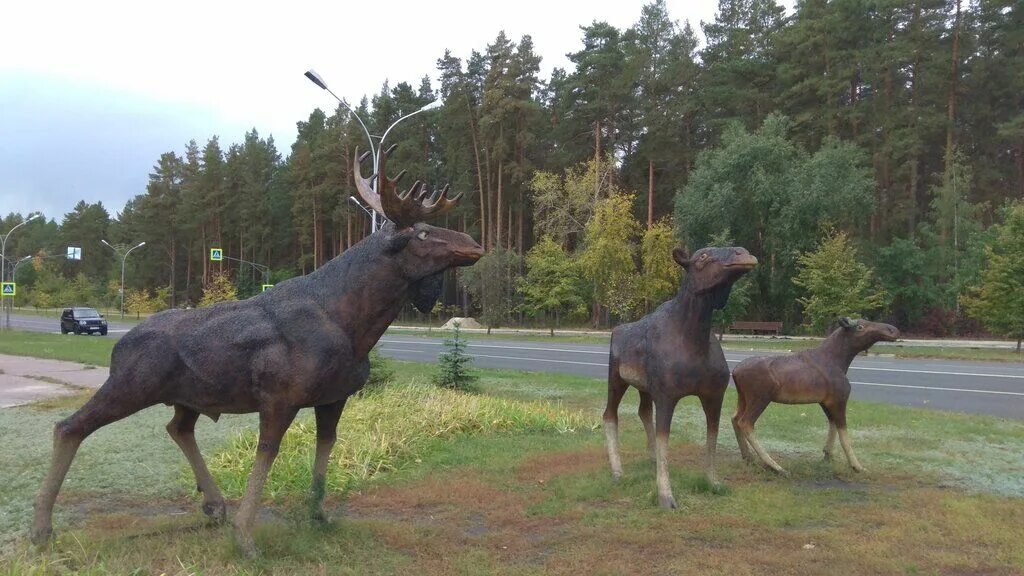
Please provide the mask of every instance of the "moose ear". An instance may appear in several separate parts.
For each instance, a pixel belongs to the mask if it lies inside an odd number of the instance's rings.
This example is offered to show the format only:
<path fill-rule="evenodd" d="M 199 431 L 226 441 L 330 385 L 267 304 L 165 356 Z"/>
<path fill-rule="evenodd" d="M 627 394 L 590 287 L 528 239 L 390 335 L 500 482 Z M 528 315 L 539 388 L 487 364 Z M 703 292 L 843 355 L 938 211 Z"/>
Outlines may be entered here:
<path fill-rule="evenodd" d="M 672 255 L 675 262 L 679 265 L 685 269 L 688 269 L 690 263 L 689 256 L 686 251 L 683 247 L 677 247 L 673 249 Z"/>
<path fill-rule="evenodd" d="M 850 318 L 845 316 L 839 318 L 838 321 L 839 325 L 846 329 L 851 329 L 856 326 L 856 322 Z"/>
<path fill-rule="evenodd" d="M 396 230 L 392 235 L 387 238 L 386 252 L 389 254 L 394 254 L 404 250 L 407 245 L 414 236 L 412 227 Z"/>

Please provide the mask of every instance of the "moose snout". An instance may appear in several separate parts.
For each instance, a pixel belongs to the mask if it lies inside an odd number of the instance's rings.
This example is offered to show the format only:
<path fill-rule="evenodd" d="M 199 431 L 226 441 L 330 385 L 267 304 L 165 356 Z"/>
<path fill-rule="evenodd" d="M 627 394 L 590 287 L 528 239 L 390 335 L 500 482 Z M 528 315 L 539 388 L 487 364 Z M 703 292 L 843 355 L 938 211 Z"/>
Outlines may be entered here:
<path fill-rule="evenodd" d="M 457 266 L 466 266 L 471 265 L 481 258 L 485 252 L 482 246 L 475 242 L 471 245 L 458 247 L 454 252 L 455 264 Z"/>

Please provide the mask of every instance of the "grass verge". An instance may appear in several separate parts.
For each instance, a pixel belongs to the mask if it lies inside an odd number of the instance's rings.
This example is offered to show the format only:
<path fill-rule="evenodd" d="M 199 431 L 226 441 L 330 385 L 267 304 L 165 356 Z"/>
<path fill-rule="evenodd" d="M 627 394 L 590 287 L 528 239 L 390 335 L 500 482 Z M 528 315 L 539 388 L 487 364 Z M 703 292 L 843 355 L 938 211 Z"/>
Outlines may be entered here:
<path fill-rule="evenodd" d="M 343 494 L 373 478 L 419 461 L 442 443 L 458 436 L 483 434 L 567 433 L 596 428 L 596 421 L 579 411 L 567 411 L 557 405 L 541 401 L 525 402 L 490 396 L 481 396 L 434 387 L 415 377 L 401 383 L 383 387 L 374 393 L 350 399 L 344 411 L 345 425 L 339 427 L 337 445 L 333 451 L 327 481 L 328 491 Z M 307 492 L 311 484 L 311 467 L 316 445 L 316 428 L 314 419 L 307 415 L 294 422 L 286 434 L 274 465 L 274 475 L 266 486 L 269 497 L 281 495 L 300 496 Z M 254 430 L 246 430 L 236 435 L 227 446 L 209 460 L 210 470 L 227 497 L 239 498 L 243 495 L 253 463 L 259 436 Z"/>
<path fill-rule="evenodd" d="M 303 495 L 312 461 L 308 419 L 270 475 L 277 492 L 267 496 L 255 535 L 263 556 L 251 562 L 238 556 L 232 547 L 229 528 L 209 526 L 197 511 L 197 498 L 184 460 L 162 426 L 172 415 L 166 407 L 154 408 L 100 430 L 85 442 L 57 506 L 58 542 L 42 553 L 29 548 L 21 539 L 32 499 L 49 459 L 49 429 L 69 408 L 63 405 L 0 410 L 0 537 L 8 542 L 0 574 L 1018 574 L 1024 572 L 1024 422 L 852 402 L 849 413 L 853 445 L 870 472 L 852 474 L 839 451 L 833 464 L 819 458 L 826 430 L 824 415 L 815 406 L 771 406 L 757 424 L 763 444 L 793 476 L 783 479 L 739 460 L 734 437 L 725 419 L 719 442 L 719 476 L 728 484 L 722 492 L 710 491 L 700 472 L 703 414 L 694 399 L 685 399 L 678 410 L 669 449 L 673 487 L 680 510 L 666 512 L 657 508 L 653 467 L 636 416 L 636 393 L 629 394 L 621 410 L 625 477 L 612 483 L 600 434 L 585 426 L 597 419 L 603 406 L 603 381 L 558 375 L 480 369 L 482 396 L 450 398 L 419 387 L 433 367 L 411 363 L 394 363 L 398 385 L 352 403 L 341 419 L 339 454 L 372 454 L 375 462 L 388 462 L 385 472 L 353 479 L 340 466 L 358 468 L 369 456 L 335 456 L 327 508 L 340 520 L 319 528 L 304 520 Z M 200 445 L 211 460 L 229 459 L 217 474 L 230 492 L 230 475 L 245 476 L 253 417 L 223 417 L 215 426 L 203 420 L 197 428 Z M 559 420 L 582 409 L 583 431 L 568 434 Z M 375 444 L 403 438 L 404 445 L 377 451 Z M 733 411 L 735 395 L 730 391 L 723 414 Z"/>
<path fill-rule="evenodd" d="M 0 353 L 5 354 L 71 361 L 98 366 L 109 366 L 110 356 L 115 340 L 102 337 L 53 334 L 40 332 L 10 330 L 0 332 Z"/>

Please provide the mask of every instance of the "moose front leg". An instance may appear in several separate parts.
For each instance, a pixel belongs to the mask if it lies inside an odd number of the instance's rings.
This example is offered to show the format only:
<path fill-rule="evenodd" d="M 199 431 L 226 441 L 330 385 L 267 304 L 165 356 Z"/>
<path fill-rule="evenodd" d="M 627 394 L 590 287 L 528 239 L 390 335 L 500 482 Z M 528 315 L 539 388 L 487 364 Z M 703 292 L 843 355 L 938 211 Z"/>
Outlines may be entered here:
<path fill-rule="evenodd" d="M 293 420 L 297 411 L 292 408 L 260 413 L 260 433 L 254 465 L 248 483 L 246 493 L 241 502 L 234 521 L 235 540 L 239 548 L 246 556 L 253 557 L 257 552 L 252 535 L 252 528 L 268 473 L 279 450 L 282 438 Z"/>
<path fill-rule="evenodd" d="M 675 509 L 677 505 L 672 494 L 668 468 L 668 439 L 674 410 L 678 399 L 661 398 L 656 403 L 656 438 L 655 442 L 656 448 L 656 475 L 659 504 L 662 508 Z"/>
<path fill-rule="evenodd" d="M 309 504 L 311 517 L 314 521 L 326 523 L 329 519 L 323 509 L 323 501 L 326 489 L 326 475 L 330 455 L 336 440 L 337 425 L 347 399 L 335 403 L 315 407 L 317 434 L 317 442 Z"/>

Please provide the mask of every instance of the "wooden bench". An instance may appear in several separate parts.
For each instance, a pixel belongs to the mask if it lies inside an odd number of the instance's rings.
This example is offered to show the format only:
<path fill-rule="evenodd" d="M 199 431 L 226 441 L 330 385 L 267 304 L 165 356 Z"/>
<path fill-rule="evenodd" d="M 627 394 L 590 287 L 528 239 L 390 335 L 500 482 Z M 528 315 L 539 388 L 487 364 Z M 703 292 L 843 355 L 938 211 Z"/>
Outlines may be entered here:
<path fill-rule="evenodd" d="M 729 328 L 730 332 L 741 330 L 758 333 L 771 333 L 775 335 L 780 335 L 783 325 L 781 322 L 764 322 L 742 321 L 732 322 Z"/>

